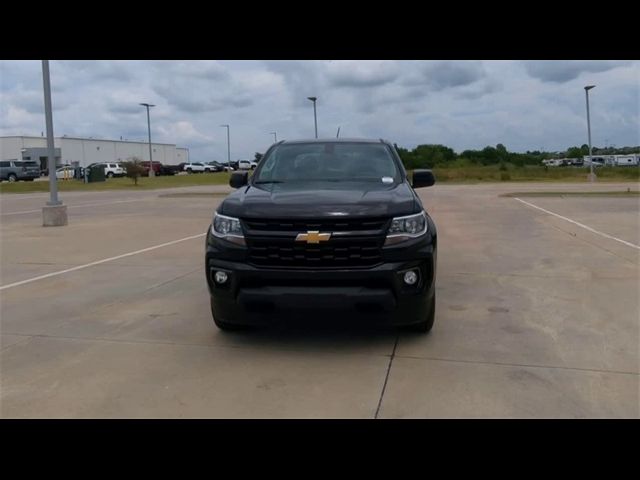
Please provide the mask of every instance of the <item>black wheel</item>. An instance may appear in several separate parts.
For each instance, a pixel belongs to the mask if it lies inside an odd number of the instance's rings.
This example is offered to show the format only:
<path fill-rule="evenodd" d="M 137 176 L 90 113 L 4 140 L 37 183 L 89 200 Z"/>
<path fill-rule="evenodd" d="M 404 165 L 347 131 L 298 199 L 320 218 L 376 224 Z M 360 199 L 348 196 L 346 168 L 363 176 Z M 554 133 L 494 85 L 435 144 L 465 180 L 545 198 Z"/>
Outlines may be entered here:
<path fill-rule="evenodd" d="M 15 182 L 17 181 L 17 177 L 14 173 L 8 175 L 8 181 L 11 182 Z"/>
<path fill-rule="evenodd" d="M 435 312 L 436 300 L 435 293 L 425 320 L 419 323 L 412 325 L 408 326 L 409 330 L 421 333 L 426 333 L 430 332 L 433 326 L 435 318 Z"/>
<path fill-rule="evenodd" d="M 109 178 L 113 178 L 114 176 L 113 172 L 108 172 L 107 177 Z"/>
<path fill-rule="evenodd" d="M 212 298 L 210 298 L 211 311 L 214 324 L 221 330 L 226 331 L 239 331 L 248 329 L 248 327 L 244 325 L 234 324 L 218 320 L 214 312 L 214 303 Z"/>
<path fill-rule="evenodd" d="M 188 169 L 187 170 L 188 175 L 189 174 L 193 173 L 193 172 L 191 168 L 190 168 Z"/>

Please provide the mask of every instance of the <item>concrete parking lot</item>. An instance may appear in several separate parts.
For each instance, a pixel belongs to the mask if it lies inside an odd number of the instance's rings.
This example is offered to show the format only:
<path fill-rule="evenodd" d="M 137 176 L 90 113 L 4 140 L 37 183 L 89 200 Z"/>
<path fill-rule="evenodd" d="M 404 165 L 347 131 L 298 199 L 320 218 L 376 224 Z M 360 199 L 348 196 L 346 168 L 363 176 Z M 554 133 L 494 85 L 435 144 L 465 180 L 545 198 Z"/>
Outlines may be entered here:
<path fill-rule="evenodd" d="M 439 230 L 436 324 L 429 336 L 350 324 L 325 328 L 316 325 L 225 333 L 216 329 L 211 319 L 203 266 L 204 234 L 228 187 L 194 187 L 164 191 L 69 193 L 60 195 L 69 207 L 69 226 L 43 229 L 40 217 L 46 194 L 0 195 L 0 414 L 2 418 L 592 418 L 640 418 L 640 207 L 638 197 L 500 197 L 505 192 L 638 189 L 637 184 L 505 184 L 439 185 L 419 191 Z M 209 195 L 177 196 L 172 194 L 201 192 Z"/>

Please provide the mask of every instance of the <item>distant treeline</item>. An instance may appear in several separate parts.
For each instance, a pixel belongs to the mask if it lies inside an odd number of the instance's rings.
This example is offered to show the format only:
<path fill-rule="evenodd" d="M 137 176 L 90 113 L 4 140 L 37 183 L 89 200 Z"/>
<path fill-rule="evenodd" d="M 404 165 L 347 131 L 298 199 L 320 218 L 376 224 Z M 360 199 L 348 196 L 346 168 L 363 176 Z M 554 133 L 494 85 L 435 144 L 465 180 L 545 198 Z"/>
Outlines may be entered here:
<path fill-rule="evenodd" d="M 418 145 L 412 151 L 395 145 L 406 169 L 465 166 L 476 165 L 511 164 L 515 166 L 540 165 L 542 160 L 556 158 L 581 158 L 589 153 L 588 145 L 570 147 L 563 152 L 528 151 L 524 153 L 509 152 L 503 144 L 499 144 L 494 147 L 488 146 L 480 150 L 468 150 L 458 153 L 446 146 L 437 144 Z M 639 153 L 640 146 L 636 147 L 608 148 L 601 148 L 593 147 L 593 154 L 605 155 Z"/>

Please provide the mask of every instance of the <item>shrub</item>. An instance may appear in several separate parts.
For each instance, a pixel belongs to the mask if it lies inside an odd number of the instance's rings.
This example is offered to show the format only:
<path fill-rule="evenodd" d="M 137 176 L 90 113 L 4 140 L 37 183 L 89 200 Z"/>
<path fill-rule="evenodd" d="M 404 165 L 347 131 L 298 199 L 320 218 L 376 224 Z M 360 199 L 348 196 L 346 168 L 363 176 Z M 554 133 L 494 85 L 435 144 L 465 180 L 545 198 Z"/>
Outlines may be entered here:
<path fill-rule="evenodd" d="M 500 176 L 500 180 L 503 181 L 507 181 L 511 180 L 511 178 L 510 174 L 506 172 L 502 172 Z"/>
<path fill-rule="evenodd" d="M 142 176 L 145 171 L 144 167 L 140 164 L 141 160 L 136 157 L 134 157 L 123 163 L 123 165 L 126 170 L 126 176 L 130 178 L 134 181 L 134 185 L 137 186 L 138 178 Z"/>

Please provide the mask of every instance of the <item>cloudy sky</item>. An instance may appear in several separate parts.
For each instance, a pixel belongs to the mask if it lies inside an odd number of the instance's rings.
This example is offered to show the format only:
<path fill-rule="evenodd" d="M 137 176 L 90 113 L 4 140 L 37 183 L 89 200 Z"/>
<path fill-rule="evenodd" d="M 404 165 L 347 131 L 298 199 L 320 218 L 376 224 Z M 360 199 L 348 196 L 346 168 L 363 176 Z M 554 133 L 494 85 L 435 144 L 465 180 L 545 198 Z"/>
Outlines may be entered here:
<path fill-rule="evenodd" d="M 598 85 L 590 94 L 593 145 L 640 146 L 640 62 L 636 61 L 73 61 L 50 61 L 55 135 L 84 136 L 114 139 L 147 140 L 146 112 L 139 102 L 155 103 L 151 117 L 153 140 L 188 147 L 193 161 L 226 160 L 226 130 L 219 125 L 231 124 L 231 159 L 253 157 L 254 152 L 264 152 L 274 139 L 270 132 L 277 131 L 278 140 L 312 137 L 314 132 L 312 103 L 306 97 L 317 96 L 318 136 L 335 137 L 339 126 L 341 137 L 382 137 L 410 149 L 422 143 L 442 143 L 459 151 L 503 143 L 511 151 L 560 150 L 587 142 L 584 85 Z M 0 61 L 0 135 L 38 135 L 44 130 L 41 61 Z"/>

